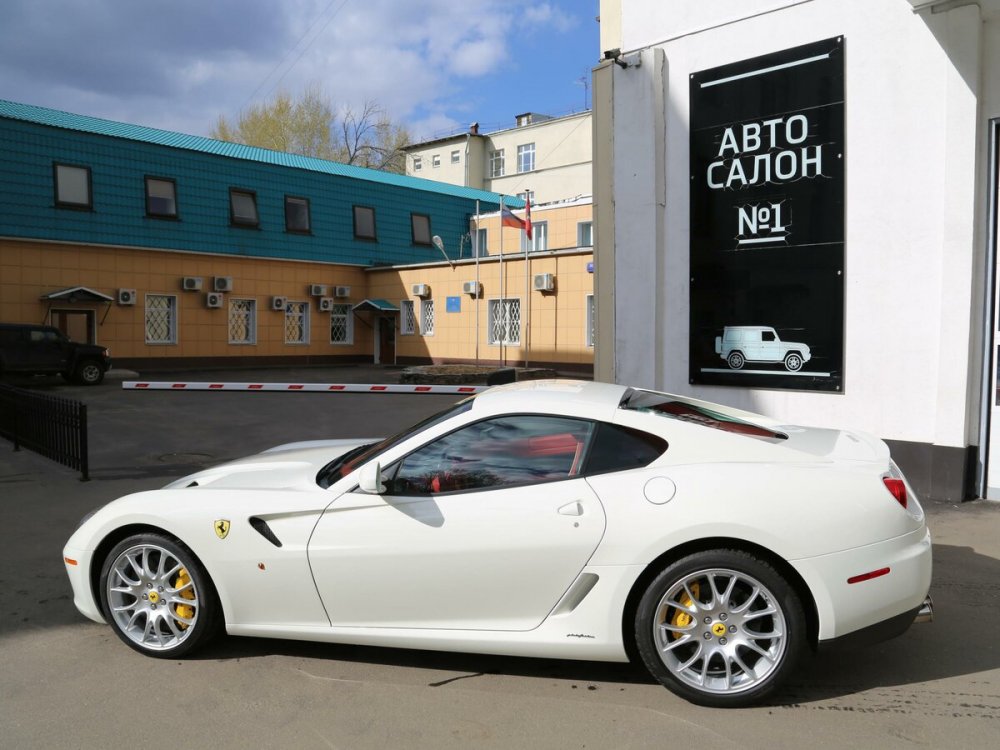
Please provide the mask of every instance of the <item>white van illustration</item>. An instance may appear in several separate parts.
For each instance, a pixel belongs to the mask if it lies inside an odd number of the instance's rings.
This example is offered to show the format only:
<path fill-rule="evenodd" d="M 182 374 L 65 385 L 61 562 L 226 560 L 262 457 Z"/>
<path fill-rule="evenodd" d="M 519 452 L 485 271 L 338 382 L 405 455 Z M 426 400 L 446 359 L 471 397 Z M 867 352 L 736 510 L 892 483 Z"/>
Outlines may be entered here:
<path fill-rule="evenodd" d="M 728 326 L 723 328 L 723 336 L 715 338 L 715 352 L 725 360 L 731 369 L 740 370 L 747 362 L 784 363 L 785 369 L 791 372 L 797 372 L 812 358 L 809 346 L 804 343 L 781 341 L 773 327 L 763 326 Z"/>

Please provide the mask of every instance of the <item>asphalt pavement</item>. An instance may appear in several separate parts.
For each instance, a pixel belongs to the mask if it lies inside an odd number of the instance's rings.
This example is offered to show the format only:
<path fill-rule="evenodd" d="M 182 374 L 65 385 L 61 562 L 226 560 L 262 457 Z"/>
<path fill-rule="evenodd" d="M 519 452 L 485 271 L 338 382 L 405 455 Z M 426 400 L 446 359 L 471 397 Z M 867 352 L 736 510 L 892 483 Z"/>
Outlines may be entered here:
<path fill-rule="evenodd" d="M 89 389 L 43 378 L 22 384 L 89 404 L 92 482 L 81 482 L 77 473 L 0 441 L 0 748 L 102 748 L 138 745 L 148 748 L 382 748 L 398 744 L 413 748 L 633 748 L 674 746 L 724 748 L 997 747 L 1000 725 L 1000 505 L 984 502 L 959 505 L 925 501 L 934 540 L 934 623 L 915 625 L 902 637 L 867 649 L 811 657 L 769 705 L 736 711 L 703 709 L 678 699 L 631 665 L 450 654 L 226 637 L 192 660 L 154 660 L 130 651 L 106 627 L 91 623 L 76 612 L 61 560 L 61 547 L 86 512 L 121 494 L 160 486 L 185 473 L 286 442 L 312 438 L 388 435 L 456 401 L 453 396 L 286 393 L 160 392 L 122 391 L 115 373 L 103 385 Z M 174 379 L 303 382 L 395 382 L 397 370 L 360 367 L 170 374 Z"/>

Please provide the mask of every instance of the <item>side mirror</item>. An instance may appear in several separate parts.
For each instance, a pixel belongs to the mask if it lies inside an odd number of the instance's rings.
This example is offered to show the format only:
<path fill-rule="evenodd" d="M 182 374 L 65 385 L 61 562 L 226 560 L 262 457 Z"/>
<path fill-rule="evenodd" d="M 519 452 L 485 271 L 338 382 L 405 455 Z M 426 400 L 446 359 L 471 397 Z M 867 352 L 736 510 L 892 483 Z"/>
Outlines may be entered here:
<path fill-rule="evenodd" d="M 367 464 L 359 470 L 359 488 L 363 493 L 380 495 L 386 492 L 386 486 L 381 480 L 381 464 L 377 461 Z"/>

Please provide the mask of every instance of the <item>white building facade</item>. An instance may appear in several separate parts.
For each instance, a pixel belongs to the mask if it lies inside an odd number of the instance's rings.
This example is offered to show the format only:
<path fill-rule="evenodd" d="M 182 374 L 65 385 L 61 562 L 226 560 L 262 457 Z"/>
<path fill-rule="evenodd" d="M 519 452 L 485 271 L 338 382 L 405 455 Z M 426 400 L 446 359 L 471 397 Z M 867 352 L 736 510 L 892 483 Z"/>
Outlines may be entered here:
<path fill-rule="evenodd" d="M 408 175 L 498 192 L 508 195 L 522 195 L 530 191 L 532 204 L 560 201 L 591 194 L 592 166 L 592 123 L 590 110 L 558 117 L 527 113 L 515 116 L 515 127 L 480 134 L 478 125 L 474 125 L 467 132 L 407 146 L 406 170 Z"/>
<path fill-rule="evenodd" d="M 715 400 L 800 423 L 855 427 L 884 438 L 919 492 L 939 498 L 1000 497 L 1000 410 L 997 406 L 998 331 L 996 273 L 997 144 L 1000 131 L 1000 0 L 937 2 L 922 0 L 718 0 L 712 3 L 664 3 L 653 0 L 601 0 L 601 47 L 606 59 L 594 71 L 594 183 L 597 317 L 596 377 Z M 764 341 L 727 360 L 747 330 Z M 797 343 L 798 359 L 778 345 L 777 340 Z"/>

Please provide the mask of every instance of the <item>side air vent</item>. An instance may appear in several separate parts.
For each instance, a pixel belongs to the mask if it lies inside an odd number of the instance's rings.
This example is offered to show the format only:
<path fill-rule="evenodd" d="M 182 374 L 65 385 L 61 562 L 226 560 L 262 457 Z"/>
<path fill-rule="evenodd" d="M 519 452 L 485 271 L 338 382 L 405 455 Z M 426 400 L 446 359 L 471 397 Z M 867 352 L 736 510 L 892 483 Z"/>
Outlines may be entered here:
<path fill-rule="evenodd" d="M 583 573 L 566 593 L 553 612 L 553 616 L 567 614 L 573 611 L 584 599 L 590 592 L 598 582 L 599 578 L 596 574 L 590 573 Z"/>
<path fill-rule="evenodd" d="M 264 520 L 258 517 L 250 517 L 249 520 L 250 525 L 268 541 L 278 548 L 282 547 L 282 543 Z"/>

